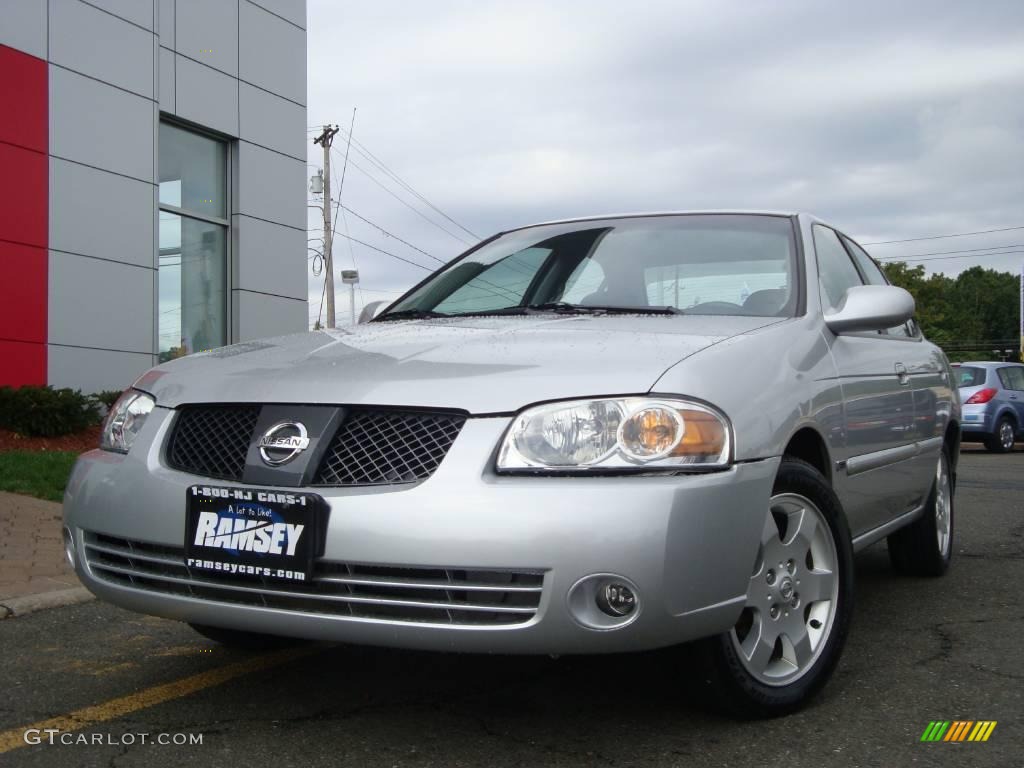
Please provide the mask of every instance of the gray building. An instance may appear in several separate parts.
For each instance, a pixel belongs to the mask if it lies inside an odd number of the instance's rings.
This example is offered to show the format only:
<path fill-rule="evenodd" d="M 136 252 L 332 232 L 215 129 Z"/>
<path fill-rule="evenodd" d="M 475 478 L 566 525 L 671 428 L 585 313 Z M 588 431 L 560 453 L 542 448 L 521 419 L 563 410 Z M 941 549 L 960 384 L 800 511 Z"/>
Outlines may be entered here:
<path fill-rule="evenodd" d="M 1 0 L 0 5 L 0 166 L 0 258 L 0 384 L 50 384 L 92 390 L 122 388 L 157 361 L 215 346 L 306 329 L 306 12 L 304 0 Z"/>

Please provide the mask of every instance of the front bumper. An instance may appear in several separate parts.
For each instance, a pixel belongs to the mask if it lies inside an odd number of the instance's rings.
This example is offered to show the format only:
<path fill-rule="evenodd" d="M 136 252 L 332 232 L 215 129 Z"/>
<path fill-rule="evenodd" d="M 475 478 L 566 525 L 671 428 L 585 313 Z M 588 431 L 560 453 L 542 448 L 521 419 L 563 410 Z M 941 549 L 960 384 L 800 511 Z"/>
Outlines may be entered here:
<path fill-rule="evenodd" d="M 198 588 L 175 594 L 119 579 L 89 565 L 86 543 L 97 535 L 179 549 L 184 539 L 186 489 L 194 483 L 234 485 L 177 472 L 163 464 L 160 452 L 174 412 L 155 409 L 129 456 L 93 451 L 81 456 L 70 479 L 64 505 L 65 523 L 73 532 L 78 576 L 95 595 L 131 610 L 189 622 L 323 640 L 435 650 L 512 653 L 593 653 L 656 648 L 725 631 L 736 622 L 743 605 L 767 504 L 779 462 L 777 458 L 738 464 L 726 471 L 711 474 L 598 477 L 507 477 L 492 473 L 493 453 L 509 421 L 508 417 L 469 419 L 437 473 L 416 486 L 316 488 L 331 507 L 322 564 L 351 563 L 406 568 L 518 570 L 542 574 L 542 591 L 534 612 L 517 624 L 463 624 L 321 613 L 304 602 L 295 607 L 223 601 Z M 603 573 L 623 576 L 638 588 L 640 606 L 634 621 L 615 629 L 593 630 L 577 620 L 567 599 L 573 586 L 586 576 Z"/>

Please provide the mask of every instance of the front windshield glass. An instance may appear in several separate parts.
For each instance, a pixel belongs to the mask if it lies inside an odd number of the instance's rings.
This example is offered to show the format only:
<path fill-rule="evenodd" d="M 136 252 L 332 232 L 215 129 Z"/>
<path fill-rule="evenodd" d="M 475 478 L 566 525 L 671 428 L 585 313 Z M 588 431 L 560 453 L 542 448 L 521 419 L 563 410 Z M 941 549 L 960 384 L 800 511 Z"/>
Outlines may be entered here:
<path fill-rule="evenodd" d="M 793 317 L 797 301 L 796 264 L 793 223 L 788 217 L 761 215 L 703 214 L 637 217 L 536 226 L 507 233 L 444 268 L 393 305 L 377 320 L 414 316 L 453 316 L 483 314 L 515 314 L 533 311 L 622 311 L 774 317 Z"/>

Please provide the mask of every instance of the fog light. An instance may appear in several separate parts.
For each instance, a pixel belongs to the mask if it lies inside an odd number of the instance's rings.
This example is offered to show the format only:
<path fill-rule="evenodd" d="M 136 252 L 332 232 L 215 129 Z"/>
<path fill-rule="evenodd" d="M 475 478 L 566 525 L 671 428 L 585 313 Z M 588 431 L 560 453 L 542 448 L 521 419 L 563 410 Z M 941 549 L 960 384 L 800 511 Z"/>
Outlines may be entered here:
<path fill-rule="evenodd" d="M 74 540 L 70 530 L 68 527 L 63 527 L 63 534 L 64 552 L 69 565 L 74 569 L 75 567 L 75 553 Z"/>
<path fill-rule="evenodd" d="M 633 581 L 621 575 L 612 573 L 595 573 L 582 578 L 571 587 L 567 595 L 567 606 L 570 614 L 577 623 L 589 629 L 601 631 L 621 629 L 633 623 L 641 613 L 643 600 L 638 587 Z"/>
<path fill-rule="evenodd" d="M 598 589 L 596 596 L 596 603 L 602 612 L 613 617 L 626 617 L 636 609 L 636 597 L 632 590 L 626 585 L 618 582 L 608 582 Z"/>

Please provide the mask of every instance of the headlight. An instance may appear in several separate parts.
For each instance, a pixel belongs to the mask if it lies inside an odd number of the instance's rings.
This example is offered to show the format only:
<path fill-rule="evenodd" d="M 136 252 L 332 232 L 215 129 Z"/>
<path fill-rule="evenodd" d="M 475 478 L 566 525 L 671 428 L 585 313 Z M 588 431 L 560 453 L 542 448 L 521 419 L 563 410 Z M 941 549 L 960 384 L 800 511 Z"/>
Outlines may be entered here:
<path fill-rule="evenodd" d="M 141 430 L 149 414 L 155 405 L 154 399 L 147 394 L 134 390 L 127 390 L 111 408 L 105 421 L 101 435 L 100 446 L 104 450 L 127 453 Z"/>
<path fill-rule="evenodd" d="M 731 453 L 731 431 L 726 417 L 708 405 L 675 398 L 633 397 L 571 401 L 532 407 L 518 415 L 505 435 L 497 460 L 497 470 L 584 471 L 689 468 L 712 469 L 728 466 Z"/>

